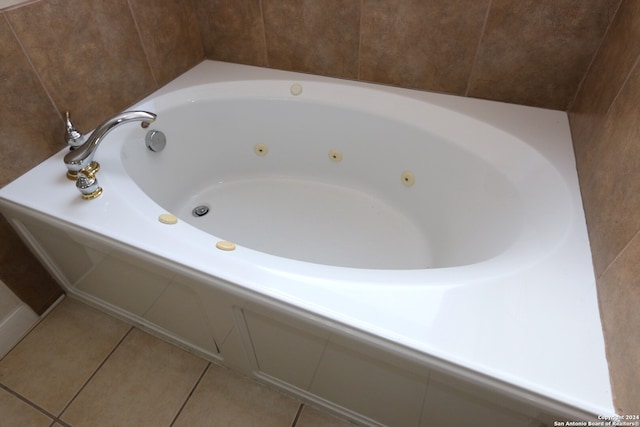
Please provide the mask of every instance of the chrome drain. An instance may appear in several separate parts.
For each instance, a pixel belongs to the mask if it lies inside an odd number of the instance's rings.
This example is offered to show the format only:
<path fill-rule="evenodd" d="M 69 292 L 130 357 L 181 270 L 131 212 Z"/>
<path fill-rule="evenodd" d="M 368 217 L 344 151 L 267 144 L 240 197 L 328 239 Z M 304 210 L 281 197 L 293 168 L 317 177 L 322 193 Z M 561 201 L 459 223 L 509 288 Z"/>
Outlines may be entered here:
<path fill-rule="evenodd" d="M 208 206 L 204 205 L 202 205 L 195 207 L 192 211 L 192 215 L 196 217 L 201 217 L 207 214 L 209 211 L 210 210 Z"/>

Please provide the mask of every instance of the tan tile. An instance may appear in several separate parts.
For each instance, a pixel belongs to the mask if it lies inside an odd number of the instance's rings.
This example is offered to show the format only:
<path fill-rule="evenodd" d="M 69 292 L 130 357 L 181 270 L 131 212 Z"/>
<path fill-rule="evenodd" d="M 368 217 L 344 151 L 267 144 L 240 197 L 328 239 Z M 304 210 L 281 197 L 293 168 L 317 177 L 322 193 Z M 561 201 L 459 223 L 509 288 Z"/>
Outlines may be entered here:
<path fill-rule="evenodd" d="M 598 282 L 598 295 L 605 339 L 607 356 L 616 411 L 621 414 L 640 414 L 640 406 L 640 336 L 638 332 L 640 328 L 640 257 L 640 235 L 639 233 L 603 275 Z"/>
<path fill-rule="evenodd" d="M 610 23 L 609 2 L 585 2 L 581 0 L 519 0 L 493 0 L 471 80 L 468 94 L 470 96 L 563 110 L 568 108 L 599 44 Z"/>
<path fill-rule="evenodd" d="M 185 351 L 138 330 L 132 330 L 64 413 L 61 418 L 75 427 L 128 426 L 169 426 L 194 387 L 206 367 L 207 362 Z"/>
<path fill-rule="evenodd" d="M 62 137 L 58 137 L 63 127 L 62 119 L 46 93 L 28 59 L 10 28 L 4 14 L 0 14 L 0 97 L 0 169 L 0 188 L 35 166 L 63 147 Z M 4 219 L 0 217 L 0 275 L 9 287 L 38 314 L 42 314 L 61 294 L 60 288 L 25 246 Z"/>
<path fill-rule="evenodd" d="M 190 399 L 185 406 L 173 427 L 230 427 L 234 426 L 241 427 L 255 426 L 264 427 L 283 427 L 290 426 L 297 412 L 299 405 L 297 401 L 278 393 L 218 366 L 212 364 L 207 371 Z"/>
<path fill-rule="evenodd" d="M 357 78 L 358 74 L 359 24 L 360 20 L 360 0 L 332 0 L 314 1 L 282 0 L 262 0 L 269 66 L 276 68 L 347 78 Z"/>
<path fill-rule="evenodd" d="M 0 149 L 0 188 L 50 156 L 58 149 L 63 148 L 63 138 L 56 139 L 55 136 L 61 134 L 63 127 L 62 120 L 38 79 L 26 56 L 12 32 L 4 15 L 0 13 L 0 95 Z"/>
<path fill-rule="evenodd" d="M 165 0 L 160 2 L 156 0 L 131 0 L 130 2 L 153 73 L 159 85 L 163 85 L 202 61 L 204 57 L 202 44 L 196 14 L 192 3 L 179 0 Z"/>
<path fill-rule="evenodd" d="M 640 53 L 640 2 L 622 2 L 621 8 L 604 39 L 597 55 L 594 60 L 570 111 L 571 128 L 576 154 L 577 162 L 581 164 L 587 161 L 592 150 L 594 141 L 600 133 L 606 114 L 619 90 L 622 86 Z"/>
<path fill-rule="evenodd" d="M 476 51 L 481 36 L 486 13 L 491 1 L 483 0 L 452 0 L 448 1 L 396 0 L 364 0 L 362 14 L 360 79 L 426 90 L 439 91 L 463 95 L 466 91 Z"/>
<path fill-rule="evenodd" d="M 260 0 L 195 0 L 195 5 L 203 41 L 205 56 L 210 59 L 260 66 L 267 66 L 267 61 L 262 14 Z"/>
<path fill-rule="evenodd" d="M 309 406 L 305 405 L 297 422 L 295 427 L 347 427 L 356 425 L 342 419 L 334 416 Z"/>
<path fill-rule="evenodd" d="M 109 354 L 129 329 L 128 325 L 74 300 L 67 298 L 59 305 L 22 341 L 0 362 L 0 382 L 54 415 L 58 415 Z"/>
<path fill-rule="evenodd" d="M 107 2 L 96 0 L 68 0 L 64 1 L 39 1 L 5 12 L 51 96 L 60 112 L 71 111 L 78 129 L 85 132 L 94 128 L 111 115 L 123 109 L 156 88 L 127 0 L 114 0 Z"/>
<path fill-rule="evenodd" d="M 0 413 L 2 418 L 0 422 L 3 427 L 48 427 L 53 420 L 39 411 L 3 389 L 0 389 Z"/>
<path fill-rule="evenodd" d="M 601 133 L 593 144 L 591 157 L 592 161 L 579 164 L 580 184 L 596 274 L 599 276 L 634 236 L 640 228 L 640 176 L 637 169 L 640 162 L 640 117 L 637 105 L 640 98 L 640 66 L 636 66 L 606 117 Z"/>

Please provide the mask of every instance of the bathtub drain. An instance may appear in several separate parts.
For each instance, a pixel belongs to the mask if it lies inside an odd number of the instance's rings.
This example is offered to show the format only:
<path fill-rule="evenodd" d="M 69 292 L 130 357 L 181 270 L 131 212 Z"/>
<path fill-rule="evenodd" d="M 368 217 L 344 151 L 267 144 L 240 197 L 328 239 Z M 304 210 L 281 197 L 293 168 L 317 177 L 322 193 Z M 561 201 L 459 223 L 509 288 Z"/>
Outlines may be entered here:
<path fill-rule="evenodd" d="M 196 207 L 192 210 L 192 212 L 193 216 L 197 217 L 201 217 L 205 215 L 209 212 L 209 207 L 208 207 L 205 205 L 201 205 Z"/>

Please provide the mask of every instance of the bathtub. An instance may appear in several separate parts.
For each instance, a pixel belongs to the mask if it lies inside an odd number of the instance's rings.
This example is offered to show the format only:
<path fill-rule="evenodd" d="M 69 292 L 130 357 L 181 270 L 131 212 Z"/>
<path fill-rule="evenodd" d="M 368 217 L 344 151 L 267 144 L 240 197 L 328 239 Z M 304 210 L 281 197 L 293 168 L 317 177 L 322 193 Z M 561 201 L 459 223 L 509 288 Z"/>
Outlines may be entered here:
<path fill-rule="evenodd" d="M 157 113 L 157 119 L 147 130 L 132 122 L 113 129 L 98 149 L 100 197 L 86 201 L 64 174 L 65 149 L 0 190 L 0 209 L 69 294 L 182 347 L 363 424 L 388 425 L 457 425 L 485 420 L 488 425 L 530 425 L 565 420 L 586 420 L 614 414 L 591 259 L 566 114 L 559 112 L 211 61 L 205 61 L 131 108 Z M 166 137 L 166 148 L 154 153 L 144 143 L 159 133 Z"/>

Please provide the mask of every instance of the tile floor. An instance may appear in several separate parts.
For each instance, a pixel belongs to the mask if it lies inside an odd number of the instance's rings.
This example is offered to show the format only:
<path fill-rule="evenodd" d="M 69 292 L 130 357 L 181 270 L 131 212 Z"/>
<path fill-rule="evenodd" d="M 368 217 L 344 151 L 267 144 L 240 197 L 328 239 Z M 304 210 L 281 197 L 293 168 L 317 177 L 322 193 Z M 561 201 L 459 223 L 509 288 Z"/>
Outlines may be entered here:
<path fill-rule="evenodd" d="M 353 424 L 306 405 L 173 346 L 70 298 L 66 298 L 0 361 L 0 426 L 5 427 L 147 427 L 253 426 L 302 427 L 347 427 Z"/>

